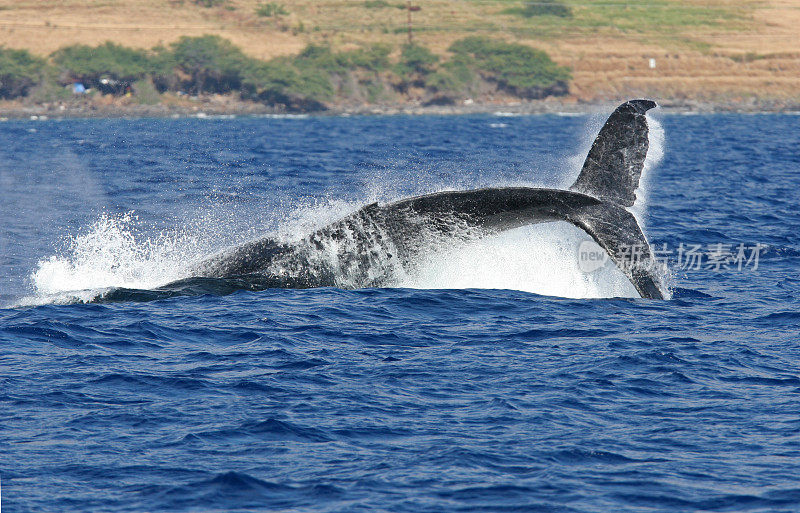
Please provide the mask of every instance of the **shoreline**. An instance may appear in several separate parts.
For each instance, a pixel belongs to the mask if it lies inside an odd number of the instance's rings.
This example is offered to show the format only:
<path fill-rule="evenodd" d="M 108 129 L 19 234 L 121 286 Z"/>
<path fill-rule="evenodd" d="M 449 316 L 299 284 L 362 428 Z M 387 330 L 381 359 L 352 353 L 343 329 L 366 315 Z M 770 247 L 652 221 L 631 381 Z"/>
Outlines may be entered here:
<path fill-rule="evenodd" d="M 203 118 L 271 116 L 292 117 L 423 115 L 482 115 L 489 114 L 504 116 L 552 114 L 571 115 L 587 115 L 613 108 L 627 98 L 589 102 L 577 101 L 573 98 L 507 102 L 467 102 L 451 105 L 425 105 L 413 102 L 393 104 L 333 105 L 328 110 L 311 112 L 294 112 L 273 108 L 262 104 L 237 100 L 227 97 L 220 101 L 219 97 L 198 97 L 195 101 L 180 104 L 166 103 L 147 105 L 119 102 L 73 102 L 28 104 L 21 102 L 0 102 L 0 121 L 19 120 L 143 118 Z M 660 99 L 655 98 L 663 114 L 717 114 L 726 113 L 749 114 L 800 114 L 800 102 L 777 100 L 720 101 Z"/>

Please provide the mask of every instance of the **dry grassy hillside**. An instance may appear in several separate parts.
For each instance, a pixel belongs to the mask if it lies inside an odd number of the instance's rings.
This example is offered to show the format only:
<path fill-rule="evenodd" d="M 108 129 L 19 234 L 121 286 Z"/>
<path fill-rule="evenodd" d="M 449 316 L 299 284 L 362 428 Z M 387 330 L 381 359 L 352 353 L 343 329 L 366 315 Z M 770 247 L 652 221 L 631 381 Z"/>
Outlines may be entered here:
<path fill-rule="evenodd" d="M 573 69 L 572 97 L 583 101 L 640 94 L 671 98 L 746 100 L 750 98 L 796 101 L 800 98 L 800 0 L 749 1 L 707 0 L 701 2 L 681 0 L 622 1 L 562 0 L 572 11 L 572 17 L 539 16 L 527 17 L 512 12 L 523 8 L 524 2 L 501 0 L 415 0 L 421 10 L 411 13 L 414 38 L 442 54 L 451 42 L 467 35 L 482 34 L 528 44 L 547 50 L 556 61 Z M 109 40 L 130 46 L 147 48 L 172 42 L 182 35 L 217 34 L 233 41 L 250 55 L 263 58 L 296 53 L 310 42 L 328 42 L 341 49 L 364 42 L 388 42 L 397 46 L 406 40 L 407 12 L 404 1 L 329 0 L 268 2 L 249 0 L 0 0 L 0 44 L 14 48 L 26 48 L 42 56 L 71 43 L 95 44 Z M 266 5 L 280 7 L 272 16 L 258 15 L 258 7 Z M 220 4 L 206 7 L 197 3 Z"/>

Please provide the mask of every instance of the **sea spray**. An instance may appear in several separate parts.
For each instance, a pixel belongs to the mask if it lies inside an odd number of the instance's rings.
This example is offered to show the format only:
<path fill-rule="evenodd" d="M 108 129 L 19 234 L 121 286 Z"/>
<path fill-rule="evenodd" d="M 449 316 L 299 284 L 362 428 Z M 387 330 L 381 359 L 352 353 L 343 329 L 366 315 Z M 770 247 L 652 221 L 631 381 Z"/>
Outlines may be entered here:
<path fill-rule="evenodd" d="M 629 280 L 612 264 L 589 274 L 578 265 L 577 251 L 582 241 L 591 240 L 587 234 L 566 222 L 536 224 L 487 237 L 475 237 L 452 226 L 456 233 L 451 237 L 429 238 L 417 261 L 406 270 L 393 260 L 394 251 L 365 250 L 371 254 L 369 264 L 376 272 L 363 269 L 356 274 L 343 263 L 342 251 L 360 251 L 364 249 L 347 243 L 348 239 L 323 245 L 317 256 L 310 255 L 308 262 L 320 265 L 327 262 L 335 272 L 341 271 L 334 282 L 342 288 L 356 288 L 372 286 L 457 289 L 464 288 L 510 289 L 555 296 L 575 298 L 639 297 Z M 120 216 L 102 215 L 86 232 L 71 238 L 66 251 L 41 260 L 30 277 L 35 293 L 34 297 L 25 298 L 20 304 L 62 303 L 91 301 L 116 288 L 151 290 L 191 276 L 199 262 L 225 248 L 198 228 L 186 228 L 147 234 L 130 213 Z M 320 203 L 282 215 L 284 221 L 271 236 L 286 243 L 299 243 L 298 238 L 356 208 L 353 204 L 338 202 L 327 206 Z"/>
<path fill-rule="evenodd" d="M 240 210 L 230 205 L 173 229 L 147 231 L 132 214 L 117 216 L 103 215 L 84 233 L 69 237 L 68 249 L 39 261 L 30 278 L 36 296 L 23 301 L 35 303 L 88 301 L 114 288 L 153 289 L 191 276 L 196 264 L 213 254 L 253 239 L 268 236 L 284 242 L 296 242 L 314 231 L 376 200 L 399 197 L 401 188 L 395 179 L 369 183 L 362 201 L 293 197 L 242 219 Z M 588 235 L 566 223 L 546 223 L 476 240 L 461 236 L 431 244 L 408 273 L 396 273 L 396 280 L 383 282 L 382 286 L 426 288 L 504 288 L 565 297 L 638 297 L 632 285 L 615 266 L 607 266 L 593 273 L 581 272 L 577 260 L 577 249 L 582 241 L 589 240 Z M 650 127 L 650 147 L 633 211 L 640 223 L 646 218 L 647 175 L 663 157 L 664 135 L 660 123 L 648 116 Z M 581 157 L 564 159 L 561 174 L 568 188 L 579 172 L 585 152 L 581 151 Z M 463 176 L 454 187 L 417 184 L 412 189 L 421 193 L 452 189 L 470 189 L 477 185 Z M 345 288 L 374 285 L 343 279 L 340 283 Z M 596 132 L 590 121 L 586 134 L 588 148 Z M 528 177 L 520 177 L 519 185 L 531 185 Z M 338 256 L 340 251 L 332 244 L 327 251 Z M 413 173 L 419 180 L 431 173 Z"/>
<path fill-rule="evenodd" d="M 413 275 L 398 285 L 411 288 L 436 288 L 451 289 L 478 288 L 518 290 L 546 295 L 574 298 L 639 297 L 634 287 L 623 273 L 613 265 L 604 266 L 592 272 L 586 272 L 578 266 L 577 251 L 582 241 L 591 240 L 587 234 L 565 222 L 530 225 L 494 236 L 466 242 L 457 242 L 446 248 L 427 254 Z"/>
<path fill-rule="evenodd" d="M 649 146 L 639 181 L 639 185 L 636 191 L 636 201 L 630 210 L 636 218 L 641 228 L 644 230 L 647 219 L 647 204 L 650 187 L 650 180 L 654 170 L 660 163 L 663 159 L 665 150 L 665 133 L 662 125 L 659 120 L 648 115 L 647 118 L 649 130 L 648 135 Z"/>
<path fill-rule="evenodd" d="M 109 288 L 151 289 L 188 276 L 191 262 L 197 258 L 201 241 L 189 234 L 178 231 L 157 233 L 153 235 L 145 235 L 139 229 L 137 217 L 130 212 L 120 215 L 103 214 L 85 233 L 68 238 L 67 248 L 63 253 L 40 260 L 30 278 L 37 298 L 44 302 L 61 302 L 82 301 L 91 299 Z M 36 302 L 34 298 L 27 298 L 27 303 Z"/>

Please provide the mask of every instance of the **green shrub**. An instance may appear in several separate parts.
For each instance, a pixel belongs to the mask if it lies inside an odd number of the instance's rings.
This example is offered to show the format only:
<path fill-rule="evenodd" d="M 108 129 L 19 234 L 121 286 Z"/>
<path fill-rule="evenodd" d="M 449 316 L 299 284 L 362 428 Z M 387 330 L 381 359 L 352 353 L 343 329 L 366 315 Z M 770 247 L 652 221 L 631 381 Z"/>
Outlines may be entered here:
<path fill-rule="evenodd" d="M 26 99 L 34 103 L 41 103 L 61 101 L 66 101 L 74 97 L 71 87 L 65 87 L 58 79 L 58 72 L 51 66 L 46 66 L 42 74 L 37 78 L 37 82 L 27 91 Z"/>
<path fill-rule="evenodd" d="M 572 11 L 569 6 L 564 5 L 557 0 L 536 0 L 538 1 L 526 2 L 523 7 L 509 8 L 504 10 L 501 14 L 514 14 L 528 18 L 546 15 L 561 17 L 572 17 Z"/>
<path fill-rule="evenodd" d="M 60 97 L 68 93 L 57 86 L 56 75 L 60 73 L 62 83 L 78 79 L 88 87 L 97 87 L 102 83 L 115 94 L 133 84 L 133 91 L 140 102 L 153 103 L 160 101 L 159 93 L 169 90 L 185 90 L 196 94 L 239 92 L 242 96 L 292 111 L 324 110 L 327 103 L 336 97 L 375 100 L 390 98 L 394 89 L 404 91 L 411 86 L 424 87 L 434 95 L 430 101 L 450 101 L 457 96 L 477 93 L 485 87 L 484 80 L 520 97 L 535 98 L 566 93 L 570 72 L 552 61 L 546 53 L 527 46 L 481 37 L 469 37 L 455 42 L 450 48 L 453 57 L 443 62 L 425 46 L 413 44 L 403 46 L 398 61 L 392 65 L 389 58 L 391 47 L 384 45 L 372 45 L 346 51 L 335 51 L 326 45 L 309 45 L 295 56 L 278 58 L 265 62 L 250 58 L 229 41 L 213 34 L 199 37 L 183 37 L 168 47 L 158 47 L 148 51 L 129 48 L 109 42 L 99 46 L 72 45 L 52 53 L 53 66 L 25 51 L 0 48 L 0 97 L 9 98 L 31 94 L 40 99 Z M 400 78 L 392 85 L 387 81 L 388 71 Z"/>
<path fill-rule="evenodd" d="M 248 69 L 244 77 L 242 87 L 244 96 L 291 111 L 317 111 L 326 109 L 323 101 L 331 97 L 333 93 L 333 88 L 329 79 L 325 74 L 314 73 L 312 69 L 299 69 L 289 60 L 285 58 L 279 58 L 265 63 L 259 63 Z"/>
<path fill-rule="evenodd" d="M 310 69 L 314 69 L 319 72 L 336 73 L 341 73 L 347 71 L 347 60 L 340 54 L 334 53 L 330 47 L 326 45 L 308 44 L 298 55 L 291 59 L 294 65 L 301 68 Z"/>
<path fill-rule="evenodd" d="M 267 17 L 271 17 L 285 15 L 289 14 L 283 5 L 273 2 L 268 2 L 270 3 L 260 4 L 257 6 L 255 11 L 258 16 Z"/>
<path fill-rule="evenodd" d="M 392 8 L 405 9 L 406 5 L 402 3 L 391 3 L 384 0 L 367 0 L 362 4 L 366 8 L 372 9 L 383 8 Z"/>
<path fill-rule="evenodd" d="M 341 54 L 348 66 L 352 68 L 357 68 L 378 73 L 389 69 L 389 56 L 391 49 L 388 45 L 380 44 L 375 44 L 368 47 L 350 51 Z"/>
<path fill-rule="evenodd" d="M 371 80 L 373 81 L 368 81 L 363 84 L 366 92 L 366 98 L 369 103 L 376 103 L 387 99 L 390 97 L 390 93 L 385 83 L 379 80 Z"/>
<path fill-rule="evenodd" d="M 29 90 L 42 79 L 46 63 L 43 59 L 34 56 L 26 50 L 17 50 L 0 47 L 0 98 L 8 99 L 27 95 Z"/>
<path fill-rule="evenodd" d="M 181 83 L 180 78 L 176 72 L 178 66 L 174 52 L 170 49 L 163 46 L 158 46 L 153 48 L 150 54 L 151 75 L 152 83 L 159 92 L 163 92 L 169 90 L 179 90 Z"/>
<path fill-rule="evenodd" d="M 98 87 L 102 78 L 106 78 L 126 82 L 133 82 L 142 78 L 153 72 L 153 65 L 145 51 L 126 47 L 110 42 L 96 47 L 84 45 L 74 45 L 62 48 L 52 54 L 52 60 L 59 70 L 66 75 L 63 81 L 79 80 L 89 87 Z"/>
<path fill-rule="evenodd" d="M 208 8 L 221 6 L 225 6 L 228 2 L 228 0 L 193 0 L 193 3 L 200 6 Z"/>
<path fill-rule="evenodd" d="M 132 88 L 135 96 L 139 103 L 143 105 L 155 105 L 159 103 L 161 99 L 159 92 L 150 77 L 139 80 L 134 83 Z"/>
<path fill-rule="evenodd" d="M 190 91 L 196 93 L 225 93 L 240 89 L 243 77 L 249 68 L 255 65 L 255 61 L 243 54 L 241 50 L 229 41 L 215 35 L 208 35 L 196 37 L 184 36 L 171 45 L 172 53 L 171 58 L 177 68 L 190 78 L 184 81 L 184 86 Z M 164 56 L 165 61 L 169 61 L 168 57 Z"/>
<path fill-rule="evenodd" d="M 415 44 L 405 44 L 402 49 L 399 63 L 396 69 L 401 75 L 412 74 L 414 73 L 424 75 L 431 73 L 435 64 L 439 61 L 439 57 L 431 52 L 428 48 Z"/>
<path fill-rule="evenodd" d="M 431 52 L 428 48 L 415 44 L 405 44 L 402 49 L 399 61 L 395 66 L 394 70 L 401 80 L 400 89 L 406 89 L 410 86 L 424 87 L 427 76 L 434 72 L 436 63 L 439 61 L 439 57 Z"/>
<path fill-rule="evenodd" d="M 302 111 L 325 110 L 325 103 L 338 94 L 346 96 L 353 94 L 351 86 L 358 87 L 359 83 L 366 91 L 367 96 L 376 96 L 378 88 L 374 85 L 378 73 L 389 68 L 389 59 L 390 47 L 383 45 L 374 45 L 354 50 L 342 52 L 334 52 L 329 46 L 310 44 L 294 57 L 280 57 L 267 62 L 257 62 L 245 72 L 242 87 L 244 96 L 272 105 L 281 106 L 287 110 Z M 357 78 L 365 73 L 369 73 L 371 78 Z"/>
<path fill-rule="evenodd" d="M 477 74 L 474 68 L 474 60 L 462 54 L 456 54 L 451 59 L 446 62 L 434 73 L 427 78 L 426 82 L 426 86 L 435 92 L 446 96 L 468 95 L 472 93 L 473 87 L 477 79 Z"/>
<path fill-rule="evenodd" d="M 747 63 L 755 61 L 760 59 L 764 59 L 768 57 L 767 55 L 764 55 L 753 52 L 747 52 L 747 53 L 735 55 L 729 55 L 728 57 L 732 60 L 736 62 L 743 63 Z"/>
<path fill-rule="evenodd" d="M 486 79 L 496 82 L 499 87 L 523 98 L 540 98 L 550 95 L 566 94 L 571 76 L 569 69 L 558 65 L 551 60 L 547 53 L 524 45 L 508 43 L 483 37 L 474 36 L 457 41 L 451 45 L 450 50 L 470 65 Z"/>

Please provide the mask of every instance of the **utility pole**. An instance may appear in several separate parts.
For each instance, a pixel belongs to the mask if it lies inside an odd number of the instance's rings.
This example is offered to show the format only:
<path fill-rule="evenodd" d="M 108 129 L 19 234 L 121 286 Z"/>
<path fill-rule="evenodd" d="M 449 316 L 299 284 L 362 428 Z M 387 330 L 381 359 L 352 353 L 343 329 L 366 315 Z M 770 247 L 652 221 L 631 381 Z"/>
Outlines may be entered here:
<path fill-rule="evenodd" d="M 408 41 L 408 45 L 412 45 L 412 19 L 411 10 L 412 8 L 410 0 L 407 0 L 407 29 Z"/>
<path fill-rule="evenodd" d="M 411 5 L 411 1 L 409 0 L 406 2 L 407 18 L 407 27 L 408 41 L 408 45 L 411 45 L 413 41 L 412 34 L 412 12 L 421 11 L 421 6 L 415 6 Z"/>

